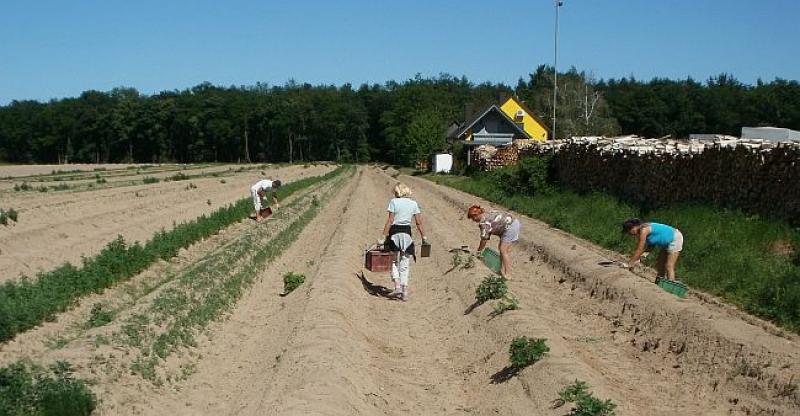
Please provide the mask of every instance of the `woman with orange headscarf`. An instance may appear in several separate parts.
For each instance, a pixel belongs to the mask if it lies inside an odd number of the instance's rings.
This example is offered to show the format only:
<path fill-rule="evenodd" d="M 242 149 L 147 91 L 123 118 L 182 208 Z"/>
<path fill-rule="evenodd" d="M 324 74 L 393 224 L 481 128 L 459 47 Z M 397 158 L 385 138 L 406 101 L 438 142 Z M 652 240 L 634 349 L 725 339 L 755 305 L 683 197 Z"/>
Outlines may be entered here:
<path fill-rule="evenodd" d="M 477 249 L 478 256 L 482 252 L 490 238 L 493 235 L 499 236 L 500 239 L 498 247 L 501 259 L 501 275 L 505 277 L 509 277 L 510 267 L 510 255 L 511 245 L 519 239 L 521 227 L 519 220 L 513 217 L 510 213 L 497 210 L 486 211 L 478 205 L 472 205 L 468 210 L 467 217 L 472 220 L 478 223 L 480 231 L 480 242 Z"/>

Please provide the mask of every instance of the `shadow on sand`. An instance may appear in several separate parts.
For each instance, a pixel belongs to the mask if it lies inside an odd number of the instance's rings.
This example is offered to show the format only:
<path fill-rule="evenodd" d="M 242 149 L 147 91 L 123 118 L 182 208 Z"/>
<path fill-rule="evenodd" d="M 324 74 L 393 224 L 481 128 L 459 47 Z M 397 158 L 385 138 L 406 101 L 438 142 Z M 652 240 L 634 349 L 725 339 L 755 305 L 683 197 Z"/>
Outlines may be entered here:
<path fill-rule="evenodd" d="M 383 297 L 384 298 L 393 300 L 397 300 L 397 297 L 394 295 L 392 290 L 384 286 L 372 283 L 365 276 L 363 272 L 359 272 L 361 273 L 356 273 L 356 277 L 361 281 L 362 286 L 366 292 L 373 296 Z"/>
<path fill-rule="evenodd" d="M 468 315 L 475 309 L 483 304 L 484 303 L 476 300 L 473 304 L 468 307 L 464 312 L 464 315 Z"/>
<path fill-rule="evenodd" d="M 507 366 L 501 370 L 491 376 L 491 384 L 499 384 L 504 383 L 508 381 L 519 373 L 520 369 L 511 366 Z"/>

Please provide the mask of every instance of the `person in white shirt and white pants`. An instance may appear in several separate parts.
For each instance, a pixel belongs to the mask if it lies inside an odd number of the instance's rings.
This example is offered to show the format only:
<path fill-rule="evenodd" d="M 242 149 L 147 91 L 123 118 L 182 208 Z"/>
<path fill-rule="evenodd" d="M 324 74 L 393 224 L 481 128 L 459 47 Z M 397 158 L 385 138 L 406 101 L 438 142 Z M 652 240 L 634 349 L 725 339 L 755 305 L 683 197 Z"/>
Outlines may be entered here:
<path fill-rule="evenodd" d="M 399 183 L 394 188 L 395 198 L 391 199 L 387 207 L 388 215 L 383 231 L 383 237 L 379 239 L 378 244 L 387 246 L 391 251 L 395 252 L 395 258 L 392 265 L 391 276 L 395 286 L 395 290 L 392 295 L 404 301 L 409 299 L 409 279 L 411 258 L 415 256 L 413 239 L 411 233 L 411 224 L 413 219 L 424 243 L 427 242 L 422 222 L 421 213 L 418 203 L 409 197 L 412 193 L 406 185 Z"/>
<path fill-rule="evenodd" d="M 262 198 L 268 193 L 270 194 L 273 206 L 277 208 L 280 206 L 275 192 L 280 188 L 282 184 L 280 180 L 273 180 L 265 179 L 259 181 L 251 187 L 251 195 L 253 199 L 256 221 L 260 221 L 267 217 L 261 214 L 265 210 L 270 207 L 262 208 Z"/>

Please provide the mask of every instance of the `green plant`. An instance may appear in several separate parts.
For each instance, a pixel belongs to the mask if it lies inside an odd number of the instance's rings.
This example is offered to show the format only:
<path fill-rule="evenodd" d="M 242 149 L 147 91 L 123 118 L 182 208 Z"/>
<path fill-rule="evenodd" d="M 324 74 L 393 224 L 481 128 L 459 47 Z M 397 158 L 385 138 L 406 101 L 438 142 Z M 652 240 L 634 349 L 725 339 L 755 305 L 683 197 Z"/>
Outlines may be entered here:
<path fill-rule="evenodd" d="M 507 294 L 507 286 L 506 279 L 501 276 L 493 275 L 487 275 L 476 289 L 476 299 L 480 304 L 493 299 L 500 299 Z"/>
<path fill-rule="evenodd" d="M 73 370 L 69 363 L 60 361 L 50 366 L 47 370 L 20 362 L 13 363 L 6 367 L 0 368 L 0 415 L 38 415 L 49 416 L 62 415 L 79 416 L 90 415 L 96 406 L 96 399 L 93 393 L 87 388 L 87 382 L 73 377 Z"/>
<path fill-rule="evenodd" d="M 11 208 L 9 208 L 6 214 L 7 214 L 8 218 L 13 221 L 16 222 L 18 221 L 18 213 L 15 209 Z"/>
<path fill-rule="evenodd" d="M 292 272 L 288 272 L 283 276 L 284 288 L 284 294 L 290 293 L 305 282 L 305 277 L 303 274 L 299 274 Z"/>
<path fill-rule="evenodd" d="M 466 260 L 464 263 L 462 268 L 465 269 L 470 269 L 474 267 L 475 265 L 475 257 L 471 255 L 468 255 Z"/>
<path fill-rule="evenodd" d="M 185 190 L 197 189 L 197 186 L 190 182 L 185 188 Z"/>
<path fill-rule="evenodd" d="M 115 317 L 115 312 L 107 309 L 100 303 L 95 303 L 91 309 L 89 318 L 86 325 L 89 328 L 97 327 L 105 325 L 111 322 Z"/>
<path fill-rule="evenodd" d="M 0 224 L 4 225 L 8 225 L 8 214 L 4 211 L 1 208 L 0 211 Z"/>
<path fill-rule="evenodd" d="M 225 184 L 228 182 L 224 179 L 221 179 L 220 182 L 221 184 Z"/>
<path fill-rule="evenodd" d="M 497 302 L 494 306 L 492 314 L 494 316 L 498 316 L 509 310 L 515 310 L 519 308 L 519 303 L 518 299 L 512 296 L 506 296 Z"/>
<path fill-rule="evenodd" d="M 143 183 L 146 184 L 151 184 L 158 183 L 159 181 L 159 179 L 155 177 L 144 177 L 143 179 Z"/>
<path fill-rule="evenodd" d="M 44 185 L 40 185 L 37 189 L 38 191 L 43 193 L 48 192 L 49 189 L 45 186 Z"/>
<path fill-rule="evenodd" d="M 556 402 L 556 407 L 560 407 L 566 403 L 575 403 L 575 405 L 569 414 L 572 416 L 612 416 L 615 414 L 614 410 L 617 406 L 610 400 L 601 400 L 593 396 L 588 390 L 588 383 L 577 380 L 574 383 L 567 386 L 559 392 L 559 398 Z"/>
<path fill-rule="evenodd" d="M 453 270 L 459 267 L 462 263 L 463 262 L 460 250 L 453 252 L 452 261 L 452 268 Z"/>
<path fill-rule="evenodd" d="M 190 178 L 190 177 L 182 172 L 178 172 L 178 173 L 174 175 L 169 178 L 170 180 L 175 181 L 186 180 Z"/>
<path fill-rule="evenodd" d="M 26 182 L 21 183 L 23 184 L 15 184 L 14 189 L 16 191 L 28 191 L 33 189 L 33 187 Z"/>
<path fill-rule="evenodd" d="M 103 184 L 107 183 L 107 180 L 104 178 L 99 177 L 99 178 L 96 179 L 96 183 L 99 184 Z"/>
<path fill-rule="evenodd" d="M 526 336 L 522 336 L 514 339 L 511 344 L 509 350 L 511 367 L 518 370 L 526 367 L 540 360 L 549 350 L 545 339 L 532 339 Z"/>

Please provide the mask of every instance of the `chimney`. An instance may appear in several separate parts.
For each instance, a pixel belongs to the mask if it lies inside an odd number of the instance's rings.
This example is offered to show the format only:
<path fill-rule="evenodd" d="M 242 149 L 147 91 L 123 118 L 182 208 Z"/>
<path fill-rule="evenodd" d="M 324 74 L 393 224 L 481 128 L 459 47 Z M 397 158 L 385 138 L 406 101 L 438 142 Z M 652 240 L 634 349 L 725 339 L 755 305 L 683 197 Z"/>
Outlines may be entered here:
<path fill-rule="evenodd" d="M 465 103 L 464 108 L 464 121 L 465 123 L 469 121 L 470 121 L 474 114 L 474 104 L 472 103 Z"/>
<path fill-rule="evenodd" d="M 502 91 L 498 93 L 498 105 L 504 103 L 508 98 L 508 93 L 504 91 Z"/>

